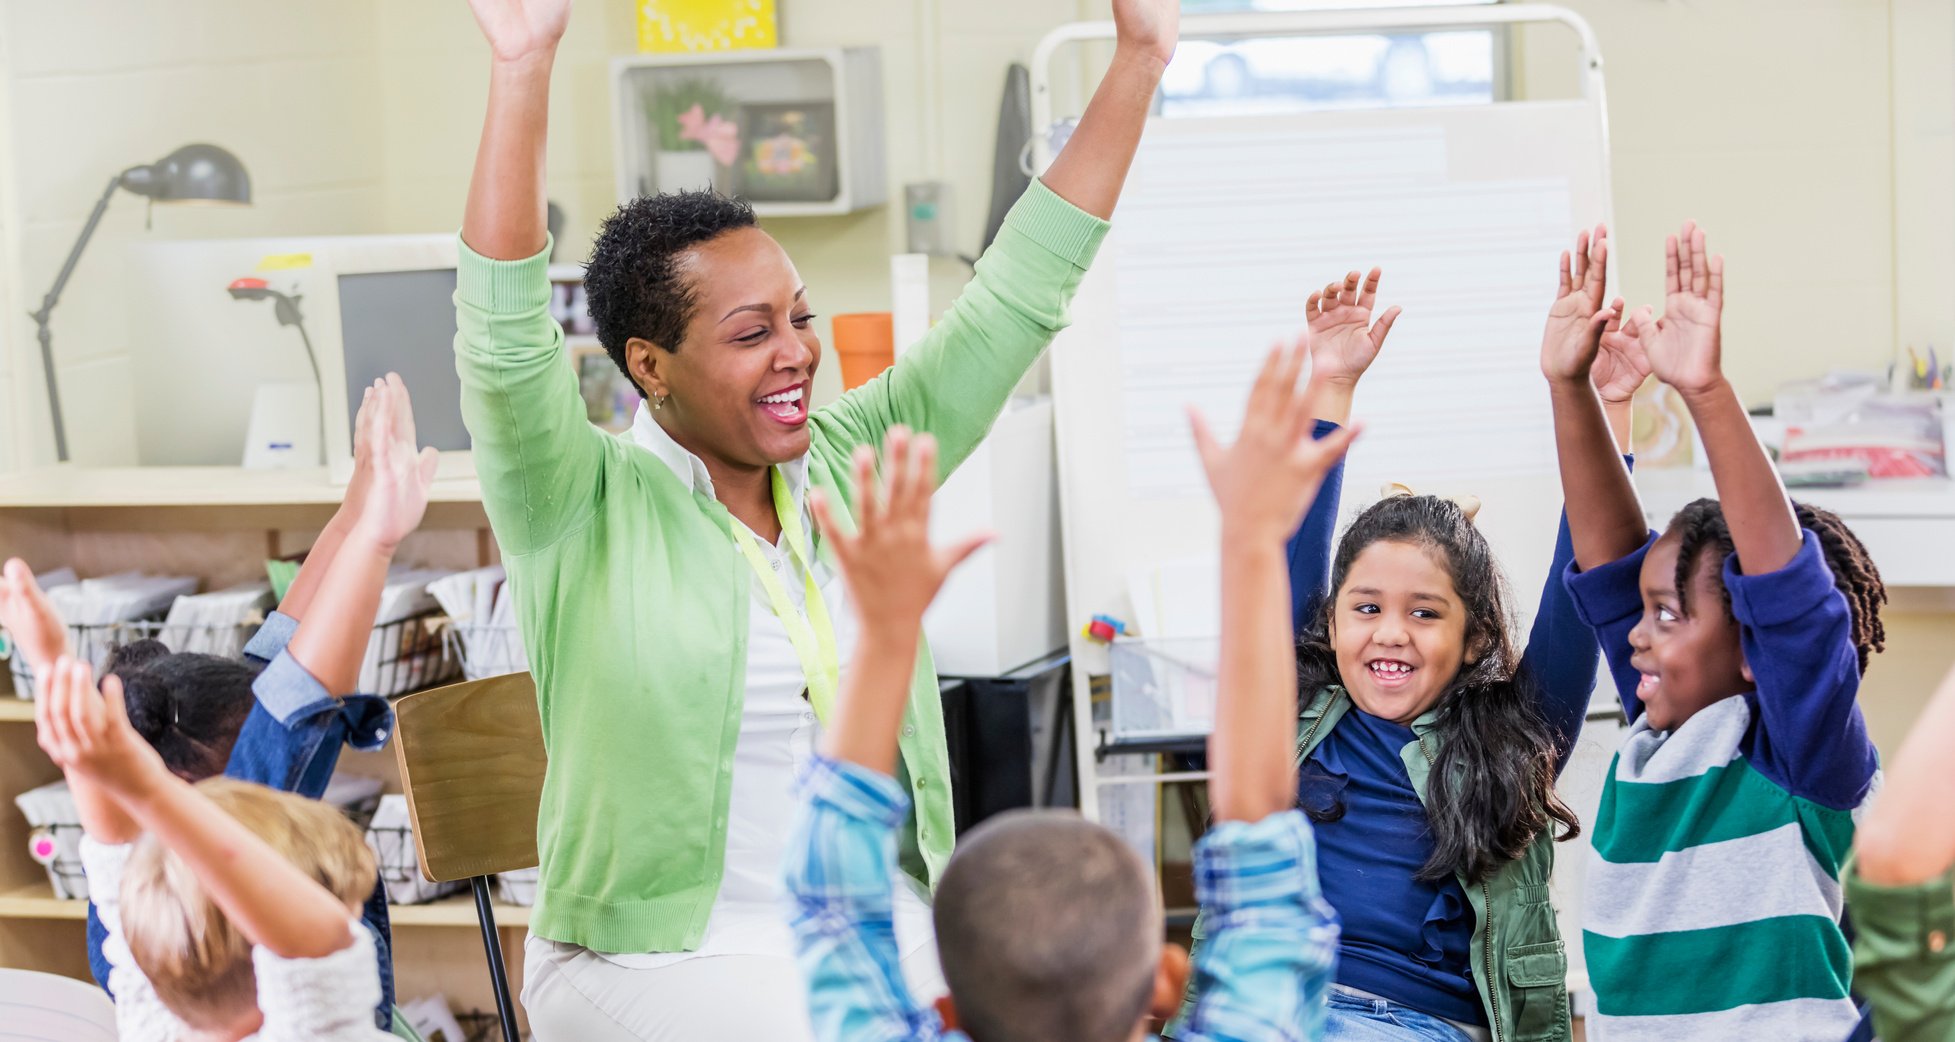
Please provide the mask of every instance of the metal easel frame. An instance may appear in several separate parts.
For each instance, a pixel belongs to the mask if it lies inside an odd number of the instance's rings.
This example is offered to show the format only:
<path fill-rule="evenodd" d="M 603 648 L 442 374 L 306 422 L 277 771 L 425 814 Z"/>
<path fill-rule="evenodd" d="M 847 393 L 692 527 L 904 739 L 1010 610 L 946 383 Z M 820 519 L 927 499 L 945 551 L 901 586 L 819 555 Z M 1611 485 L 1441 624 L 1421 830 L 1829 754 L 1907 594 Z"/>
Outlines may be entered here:
<path fill-rule="evenodd" d="M 1603 151 L 1602 189 L 1604 199 L 1610 198 L 1607 121 L 1601 52 L 1592 27 L 1574 11 L 1550 4 L 1499 4 L 1467 6 L 1230 14 L 1183 18 L 1181 39 L 1347 34 L 1489 28 L 1559 23 L 1577 36 L 1583 100 L 1591 107 L 1600 128 Z M 1099 818 L 1099 787 L 1112 784 L 1151 784 L 1204 779 L 1205 772 L 1181 772 L 1099 778 L 1097 765 L 1101 756 L 1160 751 L 1159 743 L 1127 749 L 1109 747 L 1093 721 L 1089 671 L 1081 666 L 1080 636 L 1073 636 L 1071 649 L 1074 657 L 1072 709 L 1080 811 L 1091 821 Z M 1031 63 L 1032 162 L 1034 171 L 1043 171 L 1053 159 L 1048 133 L 1054 122 L 1051 66 L 1056 53 L 1066 46 L 1116 39 L 1112 21 L 1068 23 L 1049 32 L 1035 48 Z"/>

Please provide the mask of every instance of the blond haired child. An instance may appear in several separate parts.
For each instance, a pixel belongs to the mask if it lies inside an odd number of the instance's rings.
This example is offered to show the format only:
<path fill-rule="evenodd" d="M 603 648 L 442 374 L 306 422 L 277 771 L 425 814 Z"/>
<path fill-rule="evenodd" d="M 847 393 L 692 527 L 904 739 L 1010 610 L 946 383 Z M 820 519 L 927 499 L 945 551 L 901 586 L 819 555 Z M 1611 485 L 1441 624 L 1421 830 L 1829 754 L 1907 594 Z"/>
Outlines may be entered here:
<path fill-rule="evenodd" d="M 117 1004 L 118 1033 L 125 1042 L 331 1042 L 391 1039 L 373 1025 L 372 1011 L 381 998 L 374 939 L 358 918 L 376 867 L 357 829 L 335 811 L 313 801 L 246 783 L 216 779 L 193 786 L 174 775 L 129 724 L 119 681 L 111 676 L 98 692 L 91 666 L 64 656 L 41 675 L 35 718 L 39 743 L 67 777 L 86 833 L 81 854 L 108 938 L 105 948 Z"/>

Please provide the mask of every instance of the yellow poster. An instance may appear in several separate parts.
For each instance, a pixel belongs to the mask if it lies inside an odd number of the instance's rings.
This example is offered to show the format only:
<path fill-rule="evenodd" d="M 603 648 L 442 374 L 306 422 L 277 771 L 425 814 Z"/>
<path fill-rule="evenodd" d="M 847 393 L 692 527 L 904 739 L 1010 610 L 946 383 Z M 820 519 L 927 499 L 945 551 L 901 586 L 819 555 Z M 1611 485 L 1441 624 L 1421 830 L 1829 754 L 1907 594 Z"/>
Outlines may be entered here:
<path fill-rule="evenodd" d="M 778 32 L 776 0 L 640 0 L 638 7 L 638 47 L 641 52 L 685 52 L 772 48 L 778 46 Z"/>

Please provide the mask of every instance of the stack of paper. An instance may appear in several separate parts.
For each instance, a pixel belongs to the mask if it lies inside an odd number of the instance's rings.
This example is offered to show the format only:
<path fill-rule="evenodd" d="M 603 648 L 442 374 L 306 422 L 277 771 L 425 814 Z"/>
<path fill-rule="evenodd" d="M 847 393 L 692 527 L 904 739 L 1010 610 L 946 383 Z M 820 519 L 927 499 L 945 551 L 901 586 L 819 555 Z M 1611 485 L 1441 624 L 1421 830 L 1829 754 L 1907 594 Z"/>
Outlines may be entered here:
<path fill-rule="evenodd" d="M 63 585 L 47 590 L 51 604 L 71 626 L 103 626 L 161 615 L 177 598 L 194 593 L 198 584 L 195 577 L 151 576 L 136 572 L 126 572 Z"/>
<path fill-rule="evenodd" d="M 262 623 L 273 604 L 270 583 L 258 581 L 211 593 L 177 597 L 156 637 L 174 652 L 195 652 L 232 658 L 241 653 L 250 628 Z"/>
<path fill-rule="evenodd" d="M 397 569 L 391 572 L 381 595 L 373 633 L 361 669 L 358 691 L 390 697 L 412 691 L 438 680 L 449 661 L 440 639 L 411 619 L 437 611 L 439 604 L 428 592 L 429 584 L 452 573 L 434 569 Z"/>
<path fill-rule="evenodd" d="M 451 629 L 459 645 L 465 678 L 472 680 L 527 671 L 529 667 L 519 629 L 514 618 L 514 605 L 503 567 L 499 565 L 453 574 L 429 584 L 428 590 L 448 616 Z"/>

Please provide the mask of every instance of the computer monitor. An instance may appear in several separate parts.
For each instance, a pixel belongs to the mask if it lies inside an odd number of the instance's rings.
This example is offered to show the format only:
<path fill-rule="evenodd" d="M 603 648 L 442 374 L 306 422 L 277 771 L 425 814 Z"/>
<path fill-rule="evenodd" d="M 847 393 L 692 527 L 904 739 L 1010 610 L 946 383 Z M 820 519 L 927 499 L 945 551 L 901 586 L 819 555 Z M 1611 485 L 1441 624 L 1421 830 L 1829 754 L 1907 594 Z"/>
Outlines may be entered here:
<path fill-rule="evenodd" d="M 299 296 L 304 325 L 317 356 L 323 386 L 325 455 L 333 479 L 343 482 L 351 473 L 353 423 L 364 387 L 390 370 L 400 372 L 413 395 L 419 440 L 450 454 L 471 447 L 461 420 L 453 347 L 457 249 L 453 234 L 180 241 L 143 244 L 131 249 L 126 302 L 136 392 L 135 455 L 141 464 L 234 466 L 240 461 L 256 390 L 265 383 L 314 383 L 297 331 L 279 325 L 269 302 L 234 300 L 224 289 L 239 276 L 263 278 L 271 289 Z M 467 456 L 444 456 L 446 473 L 468 467 Z"/>

